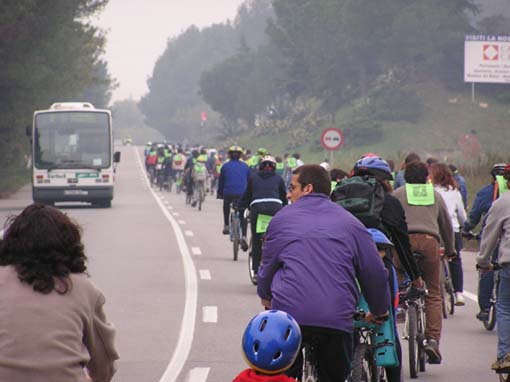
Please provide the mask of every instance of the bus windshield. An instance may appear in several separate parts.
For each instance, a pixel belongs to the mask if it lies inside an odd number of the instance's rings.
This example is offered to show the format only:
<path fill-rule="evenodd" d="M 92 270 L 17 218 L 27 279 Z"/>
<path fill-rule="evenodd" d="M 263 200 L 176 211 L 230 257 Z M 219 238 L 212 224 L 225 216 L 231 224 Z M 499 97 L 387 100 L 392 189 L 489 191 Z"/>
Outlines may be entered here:
<path fill-rule="evenodd" d="M 43 169 L 68 168 L 94 168 L 98 169 L 110 167 L 112 158 L 109 114 L 100 112 L 68 111 L 70 112 L 53 112 L 36 114 L 34 129 L 34 164 L 36 168 Z"/>

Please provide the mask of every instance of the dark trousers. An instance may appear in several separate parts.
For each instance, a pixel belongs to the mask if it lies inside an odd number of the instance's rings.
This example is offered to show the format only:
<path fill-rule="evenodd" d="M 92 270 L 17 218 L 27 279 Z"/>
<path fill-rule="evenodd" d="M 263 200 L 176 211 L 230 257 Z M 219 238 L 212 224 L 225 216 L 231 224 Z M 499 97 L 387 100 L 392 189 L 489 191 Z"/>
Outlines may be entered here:
<path fill-rule="evenodd" d="M 345 382 L 350 372 L 353 353 L 353 334 L 342 331 L 333 329 L 310 326 L 301 326 L 302 342 L 314 344 L 315 358 L 316 359 L 320 382 Z M 294 378 L 299 378 L 301 375 L 303 359 L 302 358 L 302 352 L 299 352 L 298 356 L 292 366 L 284 373 Z"/>
<path fill-rule="evenodd" d="M 240 199 L 241 195 L 225 195 L 223 198 L 223 209 L 224 223 L 225 227 L 230 225 L 229 219 L 230 213 L 230 207 L 232 203 L 232 202 L 237 201 Z M 244 217 L 244 209 L 240 209 L 239 212 L 242 231 L 242 236 L 246 236 L 247 232 L 247 223 L 245 218 Z"/>
<path fill-rule="evenodd" d="M 257 203 L 252 205 L 250 209 L 251 213 L 250 215 L 252 240 L 252 266 L 254 271 L 256 272 L 260 265 L 262 254 L 262 239 L 265 234 L 258 234 L 256 231 L 258 215 L 261 214 L 273 216 L 283 207 L 281 204 L 274 202 L 266 202 L 262 203 Z"/>
<path fill-rule="evenodd" d="M 463 292 L 463 273 L 461 257 L 461 252 L 463 244 L 462 241 L 462 236 L 461 232 L 455 232 L 455 248 L 457 255 L 457 257 L 449 262 L 449 266 L 453 285 L 455 292 Z"/>
<path fill-rule="evenodd" d="M 490 307 L 490 300 L 494 286 L 494 271 L 489 271 L 480 276 L 479 280 L 478 291 L 478 300 L 479 306 L 481 310 L 488 310 Z M 498 256 L 499 244 L 494 251 L 492 255 L 491 261 L 496 263 Z"/>

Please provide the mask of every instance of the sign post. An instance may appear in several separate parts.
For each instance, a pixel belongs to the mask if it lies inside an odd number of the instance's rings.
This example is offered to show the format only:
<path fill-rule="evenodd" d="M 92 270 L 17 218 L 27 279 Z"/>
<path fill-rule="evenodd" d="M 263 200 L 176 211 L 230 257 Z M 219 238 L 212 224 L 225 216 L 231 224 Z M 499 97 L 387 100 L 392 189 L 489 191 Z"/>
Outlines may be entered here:
<path fill-rule="evenodd" d="M 330 152 L 330 165 L 333 166 L 334 156 L 334 151 L 338 150 L 342 146 L 344 142 L 344 138 L 342 130 L 334 128 L 330 128 L 323 130 L 321 137 L 321 143 L 324 148 Z"/>

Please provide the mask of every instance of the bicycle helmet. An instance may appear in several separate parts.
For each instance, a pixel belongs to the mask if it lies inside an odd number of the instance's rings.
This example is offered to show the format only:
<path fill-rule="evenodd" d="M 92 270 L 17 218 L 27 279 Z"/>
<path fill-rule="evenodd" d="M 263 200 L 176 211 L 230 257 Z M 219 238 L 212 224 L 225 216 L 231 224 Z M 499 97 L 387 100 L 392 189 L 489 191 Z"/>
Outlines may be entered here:
<path fill-rule="evenodd" d="M 255 370 L 265 374 L 273 375 L 281 373 L 290 367 L 296 358 L 300 349 L 301 339 L 301 334 L 299 326 L 295 319 L 286 312 L 275 310 L 271 310 L 262 312 L 253 317 L 248 324 L 245 330 L 242 341 L 242 348 L 244 357 L 249 366 Z"/>
<path fill-rule="evenodd" d="M 197 162 L 199 162 L 206 163 L 207 161 L 207 155 L 205 154 L 201 154 L 196 158 Z"/>
<path fill-rule="evenodd" d="M 257 153 L 260 156 L 267 156 L 267 154 L 268 150 L 264 148 L 258 148 Z"/>
<path fill-rule="evenodd" d="M 390 241 L 384 233 L 377 229 L 373 228 L 368 228 L 367 230 L 371 235 L 378 249 L 383 249 L 390 248 L 394 246 L 392 242 Z"/>
<path fill-rule="evenodd" d="M 354 175 L 362 175 L 367 174 L 380 177 L 389 180 L 393 180 L 391 170 L 387 162 L 383 159 L 379 157 L 363 157 L 356 162 L 354 168 Z"/>
<path fill-rule="evenodd" d="M 230 146 L 230 147 L 228 151 L 228 153 L 232 153 L 236 152 L 241 153 L 243 152 L 243 149 L 238 145 L 234 145 Z"/>
<path fill-rule="evenodd" d="M 270 155 L 266 155 L 261 159 L 260 166 L 261 168 L 269 165 L 276 166 L 276 161 L 274 157 Z"/>
<path fill-rule="evenodd" d="M 507 164 L 505 163 L 497 163 L 495 164 L 494 164 L 491 170 L 491 174 L 494 179 L 499 175 L 504 175 Z"/>

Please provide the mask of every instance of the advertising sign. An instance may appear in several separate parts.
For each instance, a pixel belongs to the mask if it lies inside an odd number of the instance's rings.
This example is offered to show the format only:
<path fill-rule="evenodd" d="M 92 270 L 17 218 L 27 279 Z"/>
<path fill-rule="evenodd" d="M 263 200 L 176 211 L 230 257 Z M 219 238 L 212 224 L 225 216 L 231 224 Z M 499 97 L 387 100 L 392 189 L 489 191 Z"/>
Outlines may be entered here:
<path fill-rule="evenodd" d="M 510 36 L 469 35 L 465 36 L 464 49 L 464 81 L 475 83 L 510 83 Z"/>

